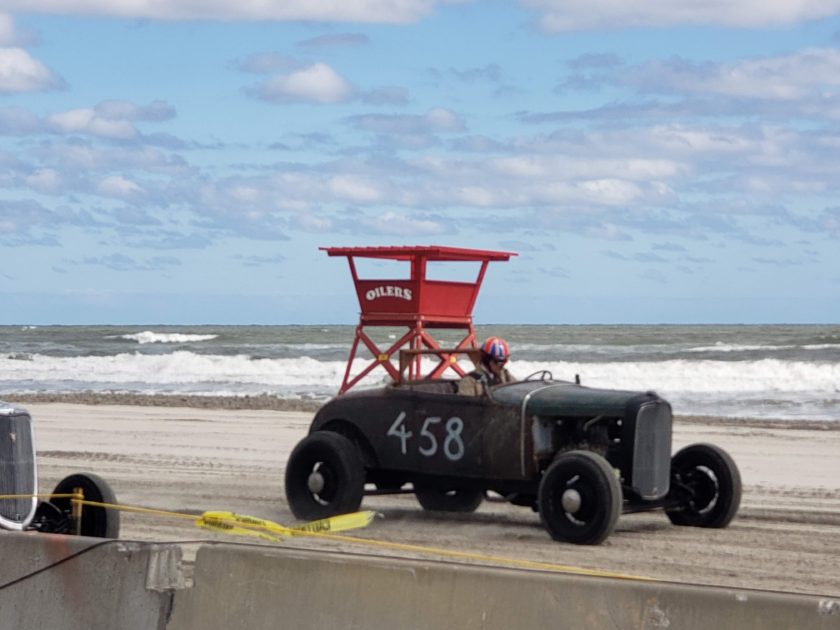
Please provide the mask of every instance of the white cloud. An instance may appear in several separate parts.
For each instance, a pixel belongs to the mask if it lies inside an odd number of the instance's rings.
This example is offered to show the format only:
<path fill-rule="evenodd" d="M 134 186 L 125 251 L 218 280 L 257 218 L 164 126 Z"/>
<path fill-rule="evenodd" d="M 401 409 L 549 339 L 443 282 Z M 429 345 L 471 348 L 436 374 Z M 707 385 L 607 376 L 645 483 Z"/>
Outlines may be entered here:
<path fill-rule="evenodd" d="M 522 179 L 577 179 L 598 177 L 606 173 L 630 180 L 644 180 L 670 178 L 680 175 L 687 170 L 686 166 L 673 159 L 663 159 L 647 158 L 640 154 L 626 153 L 621 159 L 590 157 L 557 151 L 548 154 L 528 152 L 524 146 L 526 153 L 514 156 L 496 158 L 488 161 L 488 166 L 501 176 Z"/>
<path fill-rule="evenodd" d="M 598 206 L 625 206 L 631 204 L 641 204 L 660 203 L 664 201 L 673 201 L 673 196 L 667 186 L 645 185 L 615 178 L 606 177 L 599 179 L 572 181 L 546 181 L 534 182 L 527 192 L 519 190 L 520 200 L 510 199 L 498 199 L 497 203 L 504 201 L 506 205 L 517 205 L 517 202 L 532 205 L 550 206 L 554 205 L 583 204 Z"/>
<path fill-rule="evenodd" d="M 129 18 L 143 18 L 165 20 L 198 19 L 229 20 L 320 21 L 331 22 L 406 23 L 414 22 L 431 13 L 437 5 L 451 0 L 243 0 L 236 2 L 225 0 L 205 0 L 198 2 L 191 0 L 170 0 L 163 2 L 156 0 L 4 0 L 4 9 L 11 12 L 101 15 Z"/>
<path fill-rule="evenodd" d="M 12 47 L 0 48 L 0 93 L 12 93 L 41 91 L 59 88 L 63 84 L 44 64 L 30 56 L 28 52 L 20 48 Z"/>
<path fill-rule="evenodd" d="M 163 101 L 155 101 L 143 107 L 127 101 L 109 100 L 101 102 L 92 108 L 81 108 L 53 114 L 46 118 L 46 125 L 52 132 L 64 134 L 78 133 L 110 139 L 125 140 L 137 138 L 139 133 L 133 122 L 139 121 L 156 122 L 166 121 L 174 116 L 174 109 Z"/>
<path fill-rule="evenodd" d="M 295 224 L 301 229 L 305 231 L 319 233 L 332 231 L 335 227 L 332 219 L 328 217 L 318 216 L 310 214 L 295 215 Z"/>
<path fill-rule="evenodd" d="M 12 17 L 6 14 L 0 13 L 0 46 L 9 46 L 17 44 L 17 37 Z"/>
<path fill-rule="evenodd" d="M 104 146 L 91 141 L 80 142 L 71 139 L 66 141 L 46 141 L 39 144 L 31 150 L 31 159 L 71 175 L 71 179 L 77 178 L 82 174 L 91 174 L 98 172 L 112 173 L 119 168 L 124 173 L 140 170 L 170 177 L 176 182 L 182 182 L 187 167 L 182 157 L 166 153 L 154 147 L 122 146 Z"/>
<path fill-rule="evenodd" d="M 812 48 L 784 56 L 747 59 L 717 64 L 707 63 L 697 64 L 681 60 L 662 61 L 646 64 L 624 72 L 627 83 L 637 86 L 647 92 L 716 95 L 764 100 L 793 101 L 813 96 L 831 97 L 836 96 L 840 85 L 840 51 L 833 48 Z"/>
<path fill-rule="evenodd" d="M 106 177 L 99 182 L 97 186 L 97 191 L 102 195 L 120 198 L 132 198 L 142 192 L 142 188 L 134 182 L 120 175 L 116 175 Z"/>
<path fill-rule="evenodd" d="M 538 11 L 540 26 L 547 31 L 556 32 L 597 28 L 660 27 L 679 25 L 712 25 L 732 27 L 764 27 L 776 25 L 786 25 L 823 18 L 840 14 L 840 0 L 688 0 L 677 2 L 670 0 L 638 0 L 634 3 L 623 0 L 519 0 L 523 5 Z"/>
<path fill-rule="evenodd" d="M 51 130 L 95 137 L 48 138 L 21 151 L 9 170 L 8 187 L 25 185 L 43 195 L 63 191 L 70 207 L 88 207 L 97 218 L 128 233 L 137 227 L 114 214 L 114 200 L 149 200 L 165 226 L 177 231 L 177 222 L 199 224 L 209 238 L 228 233 L 256 239 L 286 234 L 288 230 L 347 233 L 365 229 L 371 233 L 401 236 L 450 234 L 476 214 L 502 232 L 514 233 L 556 209 L 571 217 L 545 224 L 546 228 L 606 239 L 628 238 L 642 230 L 658 234 L 674 234 L 702 215 L 727 216 L 733 222 L 761 217 L 769 201 L 784 205 L 807 190 L 836 200 L 840 185 L 832 173 L 840 135 L 806 130 L 797 126 L 694 122 L 594 126 L 580 132 L 560 129 L 548 134 L 497 135 L 477 153 L 449 152 L 441 140 L 422 152 L 389 151 L 383 160 L 384 134 L 428 134 L 461 130 L 464 122 L 451 110 L 437 108 L 418 115 L 365 117 L 365 130 L 382 132 L 367 146 L 353 145 L 353 150 L 272 165 L 232 164 L 226 177 L 212 168 L 190 167 L 184 157 L 147 145 L 131 121 L 162 120 L 174 115 L 167 104 L 136 105 L 119 101 L 106 101 L 89 108 L 62 112 L 48 120 Z M 139 135 L 133 143 L 101 142 L 109 140 L 134 133 Z M 722 233 L 733 225 L 722 220 L 710 230 Z M 735 207 L 737 200 L 746 204 L 739 215 L 721 209 Z M 355 225 L 342 215 L 352 208 Z M 420 214 L 419 210 L 439 212 L 438 216 Z M 0 155 L 0 181 L 5 166 Z M 162 209 L 177 209 L 167 217 Z"/>
<path fill-rule="evenodd" d="M 577 187 L 582 193 L 585 199 L 604 204 L 611 205 L 630 204 L 636 202 L 644 201 L 645 194 L 641 187 L 634 183 L 612 178 L 581 182 Z"/>
<path fill-rule="evenodd" d="M 41 127 L 41 122 L 37 116 L 31 112 L 22 108 L 16 107 L 8 107 L 6 108 L 0 108 L 0 135 L 25 135 L 38 131 Z"/>
<path fill-rule="evenodd" d="M 400 106 L 408 104 L 409 100 L 409 92 L 404 88 L 396 86 L 382 86 L 384 87 L 375 88 L 364 93 L 363 98 L 364 102 L 373 105 L 378 106 L 387 105 Z"/>
<path fill-rule="evenodd" d="M 498 200 L 495 194 L 491 189 L 480 186 L 465 186 L 457 190 L 453 191 L 453 200 L 457 202 L 457 205 L 465 205 L 475 207 L 491 207 L 495 205 Z"/>
<path fill-rule="evenodd" d="M 329 189 L 337 198 L 359 203 L 374 203 L 382 199 L 382 195 L 379 189 L 369 181 L 365 181 L 359 178 L 341 175 L 331 178 L 329 182 Z"/>
<path fill-rule="evenodd" d="M 389 211 L 374 217 L 365 217 L 358 222 L 375 233 L 398 236 L 411 236 L 415 237 L 440 234 L 446 231 L 444 225 L 436 221 L 424 219 L 417 219 L 397 212 Z"/>
<path fill-rule="evenodd" d="M 418 135 L 434 133 L 459 132 L 465 130 L 465 125 L 460 116 L 451 110 L 443 108 L 433 108 L 423 115 L 415 115 L 371 114 L 352 117 L 348 119 L 358 128 L 365 131 L 384 134 L 409 135 Z"/>
<path fill-rule="evenodd" d="M 547 159 L 531 155 L 520 155 L 518 156 L 504 157 L 494 160 L 493 166 L 502 174 L 513 177 L 524 178 L 535 178 L 544 177 L 550 168 L 557 165 L 546 164 Z M 551 160 L 553 163 L 557 160 Z"/>
<path fill-rule="evenodd" d="M 461 131 L 464 127 L 463 121 L 453 112 L 447 109 L 438 107 L 431 110 L 426 114 L 425 118 L 428 123 L 430 129 L 437 132 L 446 131 Z"/>
<path fill-rule="evenodd" d="M 121 120 L 158 122 L 168 120 L 175 115 L 174 108 L 162 101 L 155 101 L 145 106 L 140 106 L 128 101 L 116 100 L 106 100 L 96 105 L 95 110 L 97 116 L 110 120 Z"/>
<path fill-rule="evenodd" d="M 758 119 L 787 121 L 796 119 L 835 124 L 840 118 L 840 49 L 829 47 L 800 49 L 789 54 L 738 59 L 720 62 L 704 61 L 699 62 L 678 57 L 625 66 L 604 67 L 586 76 L 583 82 L 588 86 L 620 90 L 626 93 L 623 98 L 588 110 L 519 114 L 521 121 L 538 124 L 567 123 L 573 120 L 629 121 L 642 119 L 657 120 L 684 120 L 692 118 L 724 119 L 733 117 L 754 120 Z M 565 88 L 577 82 L 574 77 L 560 84 Z"/>
<path fill-rule="evenodd" d="M 137 131 L 129 122 L 122 120 L 115 120 L 100 116 L 91 108 L 81 108 L 52 115 L 47 118 L 47 123 L 51 129 L 59 133 L 84 133 L 96 136 L 115 139 L 131 139 L 137 135 Z"/>
<path fill-rule="evenodd" d="M 16 27 L 13 16 L 0 12 L 0 47 L 27 47 L 37 42 L 38 38 L 34 33 L 27 29 L 22 30 Z"/>
<path fill-rule="evenodd" d="M 259 189 L 255 186 L 243 185 L 235 185 L 228 190 L 228 194 L 232 200 L 239 202 L 252 204 L 262 202 L 263 198 Z"/>
<path fill-rule="evenodd" d="M 750 137 L 742 130 L 715 128 L 705 128 L 680 124 L 676 125 L 657 125 L 646 130 L 651 142 L 657 145 L 674 159 L 678 156 L 709 154 L 721 156 L 746 153 L 755 149 L 754 143 Z"/>
<path fill-rule="evenodd" d="M 41 193 L 52 193 L 61 192 L 64 184 L 62 175 L 57 170 L 50 168 L 39 169 L 39 170 L 25 178 L 25 183 L 34 190 Z"/>
<path fill-rule="evenodd" d="M 614 224 L 607 222 L 605 223 L 595 223 L 588 227 L 587 232 L 588 235 L 594 238 L 611 241 L 621 241 L 630 240 L 630 236 L 623 230 Z"/>
<path fill-rule="evenodd" d="M 321 63 L 317 63 L 308 67 L 283 75 L 275 76 L 259 85 L 254 91 L 257 96 L 266 100 L 281 102 L 298 102 L 335 103 L 349 100 L 353 95 L 353 89 L 345 80 L 328 65 Z"/>

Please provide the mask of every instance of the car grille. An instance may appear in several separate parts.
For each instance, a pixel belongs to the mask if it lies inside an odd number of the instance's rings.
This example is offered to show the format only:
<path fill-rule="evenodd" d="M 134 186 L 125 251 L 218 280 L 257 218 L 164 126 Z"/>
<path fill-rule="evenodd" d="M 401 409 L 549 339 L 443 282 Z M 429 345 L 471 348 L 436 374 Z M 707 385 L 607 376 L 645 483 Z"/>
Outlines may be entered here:
<path fill-rule="evenodd" d="M 0 495 L 11 494 L 33 495 L 36 491 L 36 483 L 35 460 L 30 418 L 26 413 L 6 416 L 0 415 Z M 16 498 L 14 499 L 0 499 L 0 525 L 16 529 L 16 525 L 27 524 L 33 515 L 36 502 L 35 498 Z"/>
<path fill-rule="evenodd" d="M 636 416 L 632 466 L 632 486 L 643 499 L 652 500 L 661 498 L 669 492 L 672 422 L 670 405 L 662 400 L 643 404 L 639 408 Z"/>

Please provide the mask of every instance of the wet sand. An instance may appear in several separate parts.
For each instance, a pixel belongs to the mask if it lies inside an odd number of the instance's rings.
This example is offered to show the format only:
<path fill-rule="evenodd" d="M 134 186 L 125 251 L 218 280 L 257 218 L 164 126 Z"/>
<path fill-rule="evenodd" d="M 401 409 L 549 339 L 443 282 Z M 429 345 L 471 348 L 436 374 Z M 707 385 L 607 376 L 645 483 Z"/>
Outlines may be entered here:
<path fill-rule="evenodd" d="M 739 466 L 745 488 L 740 513 L 728 529 L 708 530 L 673 526 L 662 512 L 621 516 L 615 533 L 600 547 L 583 547 L 552 542 L 532 510 L 487 500 L 474 515 L 442 515 L 423 513 L 412 495 L 368 497 L 362 506 L 383 514 L 368 528 L 354 533 L 360 537 L 510 558 L 531 560 L 676 581 L 840 596 L 840 423 L 677 417 L 674 429 L 674 449 L 693 442 L 712 442 L 728 450 Z M 288 524 L 294 522 L 283 495 L 283 477 L 287 456 L 306 432 L 316 401 L 289 402 L 267 396 L 237 399 L 204 397 L 118 396 L 83 394 L 58 397 L 4 397 L 28 408 L 34 417 L 41 489 L 48 492 L 66 474 L 85 471 L 98 473 L 112 485 L 121 503 L 195 515 L 206 510 L 230 510 Z M 189 520 L 169 516 L 122 513 L 122 538 L 136 540 L 183 541 L 204 539 L 241 540 L 195 528 Z M 296 538 L 283 544 L 340 548 L 348 544 Z M 355 552 L 394 555 L 417 555 L 349 544 Z"/>

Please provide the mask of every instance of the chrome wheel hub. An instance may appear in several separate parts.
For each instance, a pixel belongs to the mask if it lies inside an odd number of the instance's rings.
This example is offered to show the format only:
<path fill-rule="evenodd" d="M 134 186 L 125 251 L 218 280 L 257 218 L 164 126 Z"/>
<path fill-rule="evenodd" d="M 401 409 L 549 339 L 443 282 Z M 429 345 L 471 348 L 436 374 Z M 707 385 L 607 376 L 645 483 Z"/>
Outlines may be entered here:
<path fill-rule="evenodd" d="M 311 473 L 308 478 L 307 485 L 310 492 L 314 494 L 319 494 L 323 491 L 325 483 L 324 477 L 320 472 L 316 470 Z"/>
<path fill-rule="evenodd" d="M 574 514 L 580 510 L 582 501 L 580 493 L 576 489 L 569 488 L 564 491 L 562 495 L 561 502 L 563 509 L 568 513 Z"/>

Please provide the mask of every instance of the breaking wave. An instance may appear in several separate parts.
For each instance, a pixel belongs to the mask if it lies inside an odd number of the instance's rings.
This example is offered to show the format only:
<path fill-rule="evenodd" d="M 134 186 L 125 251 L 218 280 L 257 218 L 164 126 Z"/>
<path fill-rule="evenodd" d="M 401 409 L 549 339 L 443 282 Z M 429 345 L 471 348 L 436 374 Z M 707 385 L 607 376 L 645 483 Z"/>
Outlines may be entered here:
<path fill-rule="evenodd" d="M 77 391 L 206 394 L 227 396 L 269 394 L 281 396 L 327 398 L 339 389 L 346 363 L 340 360 L 320 360 L 306 356 L 294 358 L 256 358 L 245 354 L 231 355 L 199 354 L 184 349 L 164 354 L 122 353 L 109 356 L 55 357 L 32 353 L 24 362 L 15 354 L 0 355 L 0 392 L 73 392 Z M 578 375 L 585 386 L 644 391 L 654 390 L 671 402 L 676 413 L 687 414 L 713 413 L 732 416 L 797 417 L 840 420 L 840 363 L 764 359 L 752 361 L 724 361 L 679 359 L 665 361 L 580 363 L 553 361 L 512 361 L 509 368 L 518 379 L 541 370 L 550 370 L 555 378 L 572 381 Z M 385 370 L 377 369 L 363 383 L 370 385 L 387 380 Z M 359 373 L 368 363 L 368 359 L 357 359 L 351 374 Z M 189 337 L 206 337 L 202 335 L 183 335 Z"/>
<path fill-rule="evenodd" d="M 134 341 L 140 344 L 144 344 L 161 343 L 165 344 L 176 343 L 189 343 L 214 340 L 219 335 L 211 334 L 164 333 L 159 333 L 151 331 L 145 331 L 138 333 L 121 335 L 117 338 Z"/>

